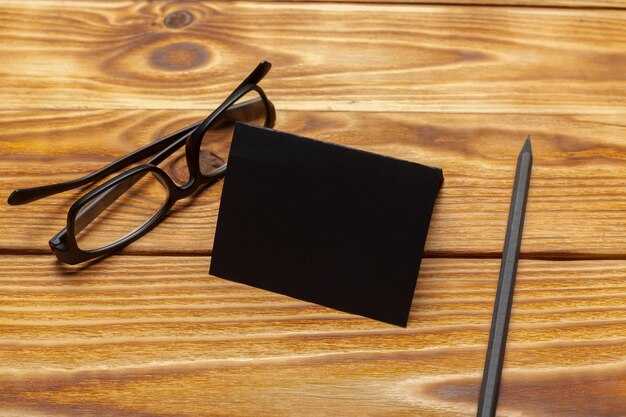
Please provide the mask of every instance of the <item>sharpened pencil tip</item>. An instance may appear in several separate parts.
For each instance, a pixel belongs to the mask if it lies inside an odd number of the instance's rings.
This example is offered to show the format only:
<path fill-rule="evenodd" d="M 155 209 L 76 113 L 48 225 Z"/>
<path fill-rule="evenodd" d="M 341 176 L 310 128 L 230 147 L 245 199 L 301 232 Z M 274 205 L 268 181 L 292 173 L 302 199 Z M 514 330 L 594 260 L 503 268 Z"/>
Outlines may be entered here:
<path fill-rule="evenodd" d="M 532 153 L 532 149 L 530 135 L 526 138 L 526 140 L 522 149 L 522 152 L 527 152 Z"/>

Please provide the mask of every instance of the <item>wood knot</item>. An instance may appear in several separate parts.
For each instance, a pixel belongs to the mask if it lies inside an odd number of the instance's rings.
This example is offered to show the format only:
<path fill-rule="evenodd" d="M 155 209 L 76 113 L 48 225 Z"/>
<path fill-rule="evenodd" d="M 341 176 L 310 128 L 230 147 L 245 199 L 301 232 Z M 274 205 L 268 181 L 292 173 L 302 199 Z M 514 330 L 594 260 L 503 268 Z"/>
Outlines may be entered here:
<path fill-rule="evenodd" d="M 173 71 L 190 70 L 201 66 L 205 64 L 209 61 L 209 52 L 201 45 L 188 42 L 180 42 L 157 48 L 151 54 L 150 61 L 153 66 L 166 70 Z"/>
<path fill-rule="evenodd" d="M 164 24 L 168 27 L 174 29 L 178 29 L 187 26 L 193 22 L 195 18 L 193 14 L 188 11 L 184 10 L 180 10 L 171 13 L 167 15 L 164 19 Z"/>

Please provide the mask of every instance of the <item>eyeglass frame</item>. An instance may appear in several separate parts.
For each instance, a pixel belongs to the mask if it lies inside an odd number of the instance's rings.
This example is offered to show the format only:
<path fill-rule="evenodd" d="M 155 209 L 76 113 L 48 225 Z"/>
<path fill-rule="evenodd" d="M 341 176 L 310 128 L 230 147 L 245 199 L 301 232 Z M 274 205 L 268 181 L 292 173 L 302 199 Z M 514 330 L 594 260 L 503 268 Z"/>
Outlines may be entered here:
<path fill-rule="evenodd" d="M 200 152 L 202 140 L 208 130 L 220 127 L 228 112 L 240 108 L 248 102 L 232 106 L 240 99 L 250 92 L 255 91 L 259 94 L 260 100 L 266 109 L 264 127 L 273 127 L 276 119 L 275 108 L 261 87 L 257 85 L 270 70 L 272 64 L 263 60 L 244 80 L 207 118 L 157 140 L 135 151 L 84 177 L 68 182 L 25 189 L 17 189 L 9 197 L 7 202 L 11 205 L 25 204 L 52 195 L 92 183 L 120 170 L 133 163 L 154 155 L 149 161 L 117 175 L 87 193 L 72 204 L 67 215 L 67 225 L 49 241 L 50 248 L 59 261 L 72 265 L 100 257 L 108 256 L 142 237 L 163 220 L 176 202 L 195 193 L 201 186 L 214 183 L 224 176 L 227 168 L 227 162 L 206 174 L 202 173 L 200 166 Z M 81 210 L 91 203 L 96 216 L 125 192 L 136 183 L 131 180 L 142 173 L 147 176 L 151 172 L 167 190 L 167 199 L 159 210 L 146 222 L 118 240 L 100 248 L 88 250 L 81 249 L 76 238 L 76 222 L 80 220 Z M 158 165 L 180 148 L 184 144 L 189 177 L 188 181 L 182 185 L 177 185 L 167 173 Z M 124 181 L 131 183 L 124 189 Z M 88 207 L 86 214 L 90 215 Z"/>

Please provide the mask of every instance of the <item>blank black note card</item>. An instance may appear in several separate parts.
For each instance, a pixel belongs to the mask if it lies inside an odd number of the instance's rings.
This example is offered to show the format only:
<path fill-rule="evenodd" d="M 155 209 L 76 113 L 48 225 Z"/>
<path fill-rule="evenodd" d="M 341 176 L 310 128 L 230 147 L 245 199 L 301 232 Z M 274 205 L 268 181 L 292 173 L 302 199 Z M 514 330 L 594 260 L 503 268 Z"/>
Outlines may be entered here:
<path fill-rule="evenodd" d="M 441 169 L 396 159 L 260 127 L 238 123 L 235 128 L 222 195 L 209 274 L 347 312 L 406 327 L 435 198 L 443 178 Z"/>

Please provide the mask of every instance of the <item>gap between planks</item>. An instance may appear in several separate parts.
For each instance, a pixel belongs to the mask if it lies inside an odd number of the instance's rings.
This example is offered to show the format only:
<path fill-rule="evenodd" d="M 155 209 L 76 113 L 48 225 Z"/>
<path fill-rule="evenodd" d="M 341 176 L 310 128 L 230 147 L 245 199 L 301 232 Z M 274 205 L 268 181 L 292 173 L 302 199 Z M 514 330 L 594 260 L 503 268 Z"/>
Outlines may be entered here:
<path fill-rule="evenodd" d="M 456 7 L 514 8 L 535 9 L 559 9 L 582 10 L 626 10 L 626 1 L 614 0 L 602 1 L 580 0 L 549 0 L 540 4 L 532 0 L 493 0 L 489 1 L 457 0 L 425 1 L 419 0 L 244 0 L 249 3 L 281 4 L 281 3 L 306 5 L 320 3 L 325 4 L 348 5 L 352 4 L 359 5 L 384 6 L 433 6 Z M 89 6 L 101 0 L 70 0 L 75 7 Z M 55 3 L 55 0 L 29 0 L 29 4 L 40 5 Z M 223 3 L 228 4 L 230 0 L 198 0 L 199 3 L 219 4 Z M 8 0 L 0 0 L 0 4 L 6 3 Z"/>
<path fill-rule="evenodd" d="M 560 256 L 557 254 L 547 252 L 543 253 L 520 254 L 519 259 L 527 260 L 564 262 L 573 261 L 607 261 L 626 260 L 626 254 L 606 254 L 570 253 Z M 502 253 L 476 252 L 459 253 L 451 252 L 436 252 L 434 253 L 426 253 L 421 259 L 440 259 L 479 260 L 483 259 L 488 260 L 501 259 Z M 212 253 L 184 252 L 141 252 L 115 253 L 110 256 L 151 257 L 212 257 Z M 49 250 L 37 249 L 27 250 L 4 248 L 0 248 L 0 255 L 9 256 L 54 256 Z M 106 257 L 92 261 L 98 263 L 106 260 Z M 82 266 L 89 267 L 89 262 Z M 83 264 L 81 264 L 73 267 L 79 267 Z"/>
<path fill-rule="evenodd" d="M 465 7 L 504 8 L 537 9 L 553 9 L 582 10 L 586 11 L 601 10 L 622 10 L 626 9 L 626 2 L 623 4 L 614 4 L 597 5 L 598 2 L 576 3 L 561 1 L 550 4 L 537 4 L 530 0 L 526 3 L 486 2 L 465 2 L 456 0 L 436 2 L 438 1 L 384 0 L 380 1 L 374 0 L 290 0 L 247 0 L 252 2 L 273 3 L 296 3 L 307 4 L 311 3 L 368 5 L 377 6 L 422 6 Z M 222 1 L 212 1 L 212 3 L 219 3 Z"/>

